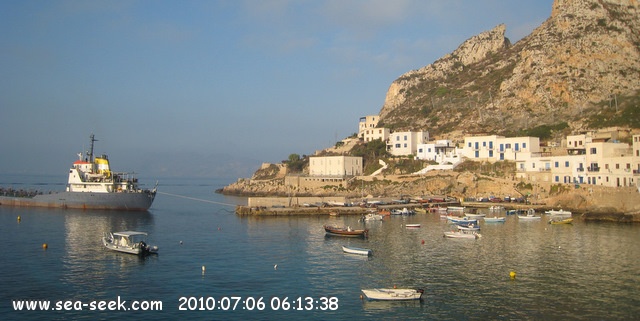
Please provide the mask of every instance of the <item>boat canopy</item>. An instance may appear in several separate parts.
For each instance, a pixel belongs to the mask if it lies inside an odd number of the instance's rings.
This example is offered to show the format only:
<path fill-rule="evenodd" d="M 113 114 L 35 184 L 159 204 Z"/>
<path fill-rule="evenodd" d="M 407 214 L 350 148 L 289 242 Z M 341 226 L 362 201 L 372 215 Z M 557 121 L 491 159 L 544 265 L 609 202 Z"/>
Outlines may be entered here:
<path fill-rule="evenodd" d="M 128 237 L 141 235 L 146 236 L 147 236 L 147 234 L 146 232 L 130 231 L 123 231 L 121 232 L 116 232 L 112 234 L 115 236 Z"/>

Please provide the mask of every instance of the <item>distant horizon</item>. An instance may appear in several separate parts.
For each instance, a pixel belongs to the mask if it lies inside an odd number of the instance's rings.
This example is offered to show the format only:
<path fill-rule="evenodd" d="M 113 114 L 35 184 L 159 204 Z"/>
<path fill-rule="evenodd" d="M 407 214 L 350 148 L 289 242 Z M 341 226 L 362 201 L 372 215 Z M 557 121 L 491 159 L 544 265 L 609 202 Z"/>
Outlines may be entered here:
<path fill-rule="evenodd" d="M 292 154 L 311 155 L 356 132 L 359 117 L 380 113 L 389 85 L 404 73 L 426 66 L 454 50 L 467 39 L 502 24 L 507 25 L 506 35 L 513 44 L 530 33 L 550 16 L 553 1 L 485 2 L 465 1 L 451 2 L 408 0 L 393 1 L 321 1 L 303 2 L 261 1 L 105 1 L 0 1 L 0 40 L 3 44 L 0 63 L 4 78 L 0 79 L 0 147 L 0 173 L 51 173 L 70 166 L 76 154 L 88 146 L 88 137 L 92 132 L 99 141 L 95 152 L 109 154 L 116 170 L 140 172 L 149 177 L 168 175 L 175 177 L 249 177 L 263 162 L 278 163 Z"/>

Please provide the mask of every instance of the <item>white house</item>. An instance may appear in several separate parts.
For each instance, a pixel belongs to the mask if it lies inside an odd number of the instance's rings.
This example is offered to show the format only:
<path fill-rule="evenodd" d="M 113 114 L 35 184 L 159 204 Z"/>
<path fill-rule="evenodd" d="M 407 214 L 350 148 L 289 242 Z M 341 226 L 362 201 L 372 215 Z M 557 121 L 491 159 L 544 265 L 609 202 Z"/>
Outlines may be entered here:
<path fill-rule="evenodd" d="M 379 121 L 379 116 L 377 115 L 368 115 L 370 116 L 365 116 L 360 118 L 359 120 L 359 124 L 358 137 L 360 138 L 364 138 L 364 134 L 366 130 L 370 130 L 376 128 Z"/>
<path fill-rule="evenodd" d="M 557 156 L 544 155 L 537 153 L 528 158 L 516 160 L 517 177 L 529 179 L 533 181 L 540 180 L 547 181 L 558 184 L 586 184 L 613 187 L 638 186 L 638 173 L 640 173 L 640 135 L 633 135 L 633 146 L 623 143 L 615 142 L 591 141 L 580 135 L 567 136 L 567 155 Z"/>
<path fill-rule="evenodd" d="M 398 156 L 402 156 L 415 155 L 417 151 L 417 145 L 422 144 L 428 143 L 429 139 L 429 135 L 428 131 L 410 132 L 395 132 L 390 134 L 387 140 L 387 150 L 391 155 Z"/>
<path fill-rule="evenodd" d="M 369 142 L 378 139 L 384 142 L 388 139 L 390 134 L 390 130 L 387 128 L 368 128 L 364 130 L 362 137 L 364 142 Z"/>
<path fill-rule="evenodd" d="M 491 162 L 505 160 L 516 161 L 518 157 L 527 158 L 532 153 L 538 153 L 540 149 L 539 137 L 507 137 L 495 135 L 489 136 L 477 136 L 465 137 L 463 152 L 464 156 L 473 160 L 485 160 Z"/>
<path fill-rule="evenodd" d="M 445 161 L 448 159 L 457 158 L 461 153 L 461 149 L 459 152 L 454 143 L 449 140 L 437 140 L 431 142 L 417 145 L 416 159 L 435 161 L 440 163 Z"/>
<path fill-rule="evenodd" d="M 313 156 L 309 158 L 309 176 L 331 176 L 338 177 L 362 175 L 363 169 L 363 162 L 362 157 L 346 156 Z"/>

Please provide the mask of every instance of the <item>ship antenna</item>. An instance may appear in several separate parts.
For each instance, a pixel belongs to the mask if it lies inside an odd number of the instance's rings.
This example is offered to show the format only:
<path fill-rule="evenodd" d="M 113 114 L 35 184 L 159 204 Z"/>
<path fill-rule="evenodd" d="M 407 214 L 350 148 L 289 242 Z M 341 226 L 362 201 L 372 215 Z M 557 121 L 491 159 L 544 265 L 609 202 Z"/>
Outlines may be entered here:
<path fill-rule="evenodd" d="M 96 138 L 95 140 L 95 135 L 92 133 L 90 136 L 90 149 L 88 153 L 89 160 L 88 161 L 92 163 L 93 163 L 94 159 L 94 142 L 98 140 Z"/>

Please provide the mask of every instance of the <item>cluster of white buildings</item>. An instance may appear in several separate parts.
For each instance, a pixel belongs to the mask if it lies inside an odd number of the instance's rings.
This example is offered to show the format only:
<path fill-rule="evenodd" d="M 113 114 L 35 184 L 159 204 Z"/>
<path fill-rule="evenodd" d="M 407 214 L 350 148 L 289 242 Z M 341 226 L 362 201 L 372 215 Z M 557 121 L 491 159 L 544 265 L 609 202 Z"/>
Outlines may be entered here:
<path fill-rule="evenodd" d="M 358 138 L 366 143 L 378 139 L 386 143 L 387 151 L 394 156 L 412 156 L 418 159 L 435 161 L 441 164 L 449 164 L 453 166 L 465 159 L 490 162 L 507 161 L 515 162 L 517 178 L 533 181 L 549 182 L 555 184 L 588 184 L 614 187 L 637 186 L 640 173 L 640 135 L 631 136 L 632 144 L 617 142 L 617 135 L 609 133 L 602 134 L 593 132 L 576 135 L 567 136 L 563 151 L 559 153 L 541 149 L 539 137 L 507 137 L 495 135 L 465 137 L 463 145 L 458 146 L 449 140 L 429 141 L 429 133 L 425 131 L 413 132 L 391 132 L 388 128 L 377 128 L 379 117 L 374 115 L 360 118 Z M 310 156 L 310 178 L 329 177 L 341 177 L 362 175 L 362 161 L 361 157 L 343 156 Z"/>

